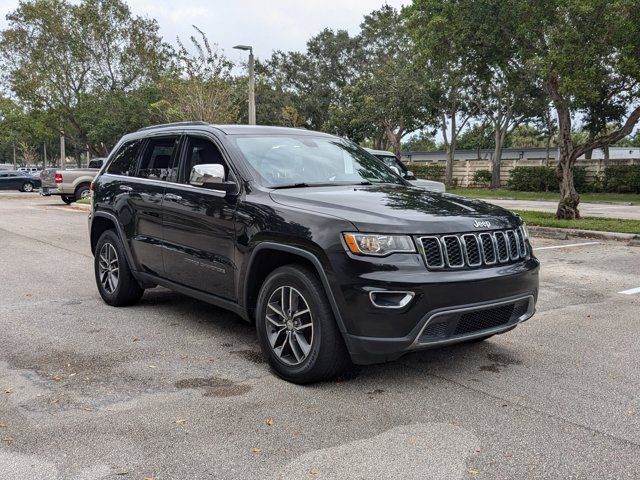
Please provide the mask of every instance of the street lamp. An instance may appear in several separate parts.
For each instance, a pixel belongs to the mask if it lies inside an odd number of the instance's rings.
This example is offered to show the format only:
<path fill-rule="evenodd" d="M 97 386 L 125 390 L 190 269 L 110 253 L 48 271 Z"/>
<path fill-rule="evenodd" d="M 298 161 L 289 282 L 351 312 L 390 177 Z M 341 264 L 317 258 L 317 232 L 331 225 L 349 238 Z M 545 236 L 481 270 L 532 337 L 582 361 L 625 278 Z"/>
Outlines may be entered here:
<path fill-rule="evenodd" d="M 256 124 L 255 94 L 254 73 L 254 58 L 253 53 L 252 46 L 242 45 L 237 45 L 233 47 L 235 49 L 249 51 L 249 95 L 248 118 L 248 122 L 251 126 Z"/>

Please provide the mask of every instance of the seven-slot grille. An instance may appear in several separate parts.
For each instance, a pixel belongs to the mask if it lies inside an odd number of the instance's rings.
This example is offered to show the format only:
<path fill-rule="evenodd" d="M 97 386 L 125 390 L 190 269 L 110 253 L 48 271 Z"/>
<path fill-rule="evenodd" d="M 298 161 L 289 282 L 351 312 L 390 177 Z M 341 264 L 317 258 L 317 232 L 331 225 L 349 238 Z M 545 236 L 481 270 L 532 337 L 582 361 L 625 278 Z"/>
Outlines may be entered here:
<path fill-rule="evenodd" d="M 426 236 L 418 238 L 422 253 L 428 269 L 432 270 L 474 268 L 510 263 L 526 258 L 529 254 L 522 227 L 514 229 L 450 235 Z"/>

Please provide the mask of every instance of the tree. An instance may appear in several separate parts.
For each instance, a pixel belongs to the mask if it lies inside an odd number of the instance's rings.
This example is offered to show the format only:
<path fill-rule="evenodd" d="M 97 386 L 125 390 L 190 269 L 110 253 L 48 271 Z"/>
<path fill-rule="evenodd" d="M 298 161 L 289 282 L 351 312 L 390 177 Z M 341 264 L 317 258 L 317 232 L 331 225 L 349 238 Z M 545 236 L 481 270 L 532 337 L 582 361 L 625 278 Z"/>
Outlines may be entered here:
<path fill-rule="evenodd" d="M 412 136 L 406 140 L 402 144 L 402 149 L 405 151 L 436 151 L 437 147 L 436 143 L 434 139 L 434 134 L 435 133 L 423 130 Z"/>
<path fill-rule="evenodd" d="M 91 95 L 100 95 L 106 92 L 128 92 L 156 81 L 164 67 L 167 51 L 158 34 L 157 21 L 131 15 L 129 7 L 120 0 L 84 0 L 78 4 L 65 0 L 33 0 L 21 2 L 18 8 L 7 16 L 9 26 L 0 36 L 0 54 L 4 75 L 3 80 L 20 101 L 29 109 L 47 109 L 59 115 L 58 127 L 71 134 L 72 142 L 79 148 L 88 144 L 91 151 L 97 154 L 102 153 L 101 147 L 89 141 L 87 125 L 79 121 L 77 113 L 80 103 Z"/>
<path fill-rule="evenodd" d="M 234 95 L 231 72 L 233 63 L 213 46 L 210 43 L 203 31 L 193 26 L 199 36 L 191 35 L 190 40 L 195 54 L 191 53 L 178 37 L 178 48 L 172 58 L 170 73 L 161 80 L 160 85 L 162 99 L 153 105 L 166 122 L 197 120 L 213 123 L 235 123 L 239 115 L 239 108 Z"/>
<path fill-rule="evenodd" d="M 560 199 L 556 216 L 563 219 L 579 218 L 579 196 L 575 188 L 573 174 L 576 160 L 588 151 L 615 143 L 631 133 L 640 118 L 640 63 L 637 58 L 640 47 L 640 3 L 634 0 L 599 1 L 593 0 L 549 0 L 541 2 L 530 2 L 522 0 L 511 4 L 513 13 L 523 24 L 513 35 L 524 61 L 535 70 L 554 107 L 558 122 L 559 161 L 557 168 L 560 190 Z M 572 136 L 573 122 L 586 107 L 596 105 L 605 99 L 604 92 L 614 86 L 607 103 L 615 102 L 626 112 L 618 127 L 584 141 L 576 142 Z"/>
<path fill-rule="evenodd" d="M 477 108 L 473 105 L 469 96 L 470 77 L 464 62 L 466 45 L 458 33 L 469 28 L 467 20 L 458 14 L 456 2 L 435 0 L 414 0 L 413 4 L 405 10 L 410 31 L 416 46 L 417 64 L 429 74 L 430 87 L 435 92 L 432 96 L 432 105 L 439 111 L 439 125 L 447 153 L 445 173 L 445 183 L 450 186 L 453 181 L 453 165 L 458 137 L 467 123 L 477 112 Z"/>
<path fill-rule="evenodd" d="M 390 147 L 396 156 L 400 156 L 402 139 L 408 134 L 434 123 L 437 113 L 430 106 L 431 93 L 425 80 L 425 71 L 417 67 L 413 60 L 413 47 L 402 17 L 395 9 L 389 6 L 383 7 L 365 16 L 358 39 L 365 60 L 361 71 L 351 84 L 345 87 L 340 98 L 342 104 L 332 110 L 332 117 L 349 118 L 350 130 L 374 136 L 381 131 L 386 141 L 384 147 Z"/>

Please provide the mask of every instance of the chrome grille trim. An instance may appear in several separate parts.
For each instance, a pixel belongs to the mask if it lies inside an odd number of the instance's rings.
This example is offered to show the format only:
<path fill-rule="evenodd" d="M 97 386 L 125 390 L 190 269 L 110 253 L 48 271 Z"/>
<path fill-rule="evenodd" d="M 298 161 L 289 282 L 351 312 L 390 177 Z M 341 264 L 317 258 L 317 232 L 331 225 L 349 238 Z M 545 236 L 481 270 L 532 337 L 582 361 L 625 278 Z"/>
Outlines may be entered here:
<path fill-rule="evenodd" d="M 423 236 L 418 238 L 418 248 L 428 270 L 441 270 L 445 269 L 456 270 L 465 268 L 472 269 L 511 263 L 528 258 L 531 254 L 521 226 L 514 229 L 455 234 Z M 500 255 L 502 245 L 504 254 Z M 477 249 L 477 254 L 473 249 Z"/>

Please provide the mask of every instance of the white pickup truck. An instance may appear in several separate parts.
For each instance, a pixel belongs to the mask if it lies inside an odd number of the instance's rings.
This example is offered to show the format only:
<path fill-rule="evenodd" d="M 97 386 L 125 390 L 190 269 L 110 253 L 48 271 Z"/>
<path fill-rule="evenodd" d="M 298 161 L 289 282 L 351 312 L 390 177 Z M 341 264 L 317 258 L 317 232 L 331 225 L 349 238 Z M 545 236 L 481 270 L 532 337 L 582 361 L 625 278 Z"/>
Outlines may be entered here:
<path fill-rule="evenodd" d="M 54 168 L 45 169 L 40 173 L 40 177 L 42 184 L 41 195 L 46 196 L 55 195 L 59 195 L 66 204 L 70 204 L 80 199 L 86 198 L 90 198 L 90 186 L 93 179 L 98 173 L 103 162 L 103 159 L 94 159 L 89 164 L 89 168 L 61 170 L 57 170 Z"/>

